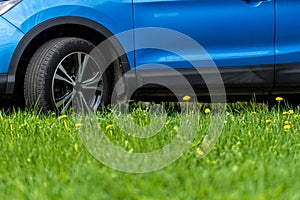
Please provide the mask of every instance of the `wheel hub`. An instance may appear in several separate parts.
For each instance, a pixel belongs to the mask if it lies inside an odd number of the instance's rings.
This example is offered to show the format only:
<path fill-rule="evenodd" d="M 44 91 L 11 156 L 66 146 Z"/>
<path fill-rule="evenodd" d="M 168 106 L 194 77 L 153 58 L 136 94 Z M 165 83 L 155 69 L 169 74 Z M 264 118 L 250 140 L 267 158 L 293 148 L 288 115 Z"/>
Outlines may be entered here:
<path fill-rule="evenodd" d="M 82 89 L 82 83 L 80 82 L 76 82 L 76 83 L 73 89 L 75 92 L 79 92 L 82 91 L 83 87 Z"/>

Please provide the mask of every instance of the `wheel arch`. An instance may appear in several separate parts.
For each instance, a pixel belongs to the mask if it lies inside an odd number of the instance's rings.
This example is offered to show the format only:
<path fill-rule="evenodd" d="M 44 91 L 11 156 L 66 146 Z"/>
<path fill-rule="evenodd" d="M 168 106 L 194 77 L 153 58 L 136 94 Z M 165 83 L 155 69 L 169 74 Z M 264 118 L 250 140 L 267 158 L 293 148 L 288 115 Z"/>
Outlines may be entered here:
<path fill-rule="evenodd" d="M 23 90 L 23 85 L 26 69 L 30 59 L 36 50 L 44 43 L 52 39 L 59 37 L 77 37 L 88 40 L 97 46 L 101 42 L 113 35 L 107 28 L 96 22 L 89 19 L 78 17 L 60 17 L 58 18 L 50 19 L 38 25 L 28 32 L 23 38 L 20 42 L 15 51 L 11 60 L 9 69 L 8 74 L 8 79 L 6 89 L 6 94 L 11 95 L 15 94 L 19 97 Z M 130 70 L 128 58 L 126 54 L 125 54 L 120 57 L 121 69 L 123 74 Z M 115 41 L 118 43 L 114 44 L 115 48 L 123 48 L 119 41 Z"/>

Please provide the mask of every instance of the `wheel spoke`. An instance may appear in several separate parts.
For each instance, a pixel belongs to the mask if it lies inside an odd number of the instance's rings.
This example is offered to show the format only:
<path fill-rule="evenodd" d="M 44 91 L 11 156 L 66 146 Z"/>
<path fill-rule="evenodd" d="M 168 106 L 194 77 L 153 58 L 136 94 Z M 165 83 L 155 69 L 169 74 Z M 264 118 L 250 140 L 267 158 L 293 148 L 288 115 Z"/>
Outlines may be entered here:
<path fill-rule="evenodd" d="M 69 80 L 68 84 L 70 81 L 71 83 L 74 87 L 76 83 L 75 82 L 70 76 L 61 64 L 60 64 L 58 68 L 58 70 L 59 68 L 62 73 L 63 71 L 63 73 Z M 57 73 L 55 76 L 56 78 Z"/>
<path fill-rule="evenodd" d="M 100 85 L 95 89 L 98 91 L 103 92 L 103 85 L 102 84 Z"/>
<path fill-rule="evenodd" d="M 101 102 L 101 99 L 103 98 L 98 98 L 95 96 L 93 100 L 94 103 L 95 101 L 95 103 L 92 108 L 93 111 L 95 112 L 98 108 Z"/>
<path fill-rule="evenodd" d="M 56 103 L 55 103 L 57 108 L 62 107 L 60 106 L 64 105 L 63 109 L 60 111 L 62 112 L 66 109 L 68 108 L 74 97 L 75 93 L 73 90 L 72 92 L 66 95 L 61 99 L 63 100 L 61 100 Z"/>
<path fill-rule="evenodd" d="M 96 85 L 94 84 L 99 85 L 97 84 L 101 81 L 102 77 L 102 74 L 101 76 L 100 72 L 97 72 L 94 77 L 91 78 L 87 80 L 82 82 L 82 86 L 83 88 L 87 88 L 91 86 L 91 85 Z M 95 86 L 94 86 L 94 88 L 98 88 Z"/>
<path fill-rule="evenodd" d="M 82 53 L 78 52 L 77 55 L 77 62 L 78 66 L 77 79 L 80 83 L 81 80 L 83 75 L 82 62 L 82 57 L 81 59 Z"/>
<path fill-rule="evenodd" d="M 74 82 L 72 82 L 65 78 L 57 74 L 56 73 L 54 79 L 63 81 L 67 83 L 69 83 L 69 84 L 74 86 Z"/>
<path fill-rule="evenodd" d="M 83 89 L 94 90 L 102 92 L 103 90 L 103 86 L 102 85 L 96 86 L 87 86 L 86 85 L 82 86 Z"/>
<path fill-rule="evenodd" d="M 81 59 L 82 54 L 83 53 L 79 52 L 77 54 L 77 60 L 79 69 L 81 69 L 82 65 L 82 57 Z"/>
<path fill-rule="evenodd" d="M 77 93 L 79 94 L 79 98 L 82 110 L 83 111 L 85 112 L 87 110 L 89 114 L 91 112 L 91 108 L 86 101 L 86 99 L 85 99 L 83 94 L 82 93 L 82 92 Z"/>
<path fill-rule="evenodd" d="M 88 55 L 84 55 L 84 59 L 82 63 L 82 57 L 81 59 L 82 53 L 78 53 L 78 56 L 77 54 L 79 64 L 78 67 L 79 67 L 78 72 L 78 73 L 77 77 L 79 82 L 81 82 L 83 77 L 83 75 L 87 66 L 88 62 L 90 58 L 90 56 Z"/>

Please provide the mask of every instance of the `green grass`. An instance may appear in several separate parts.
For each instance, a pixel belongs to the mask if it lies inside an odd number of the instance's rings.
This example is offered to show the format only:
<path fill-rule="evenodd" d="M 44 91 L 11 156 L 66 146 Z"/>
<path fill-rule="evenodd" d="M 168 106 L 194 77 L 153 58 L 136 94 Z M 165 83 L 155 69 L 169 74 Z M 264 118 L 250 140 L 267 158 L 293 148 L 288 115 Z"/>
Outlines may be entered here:
<path fill-rule="evenodd" d="M 69 115 L 63 119 L 51 114 L 45 115 L 34 112 L 22 111 L 0 112 L 0 199 L 300 199 L 300 125 L 300 108 L 280 107 L 279 113 L 277 107 L 269 108 L 263 105 L 253 103 L 246 106 L 230 105 L 227 109 L 226 120 L 221 136 L 209 155 L 201 159 L 197 155 L 197 149 L 207 129 L 211 114 L 203 113 L 205 106 L 201 107 L 199 126 L 195 140 L 188 151 L 179 159 L 171 165 L 161 170 L 144 174 L 132 174 L 116 171 L 105 166 L 90 155 L 80 140 L 75 123 L 78 121 Z M 98 118 L 101 127 L 109 138 L 116 144 L 131 152 L 140 152 L 158 149 L 170 142 L 176 134 L 176 128 L 181 115 L 174 113 L 168 116 L 165 124 L 159 135 L 148 139 L 138 139 L 128 136 L 116 126 L 111 113 L 103 113 Z M 144 126 L 149 122 L 144 110 L 138 108 L 132 115 L 136 122 Z M 282 111 L 294 110 L 293 114 L 282 115 Z M 291 125 L 289 130 L 284 130 L 285 120 Z M 146 121 L 138 121 L 141 117 Z M 266 120 L 273 120 L 267 124 Z"/>

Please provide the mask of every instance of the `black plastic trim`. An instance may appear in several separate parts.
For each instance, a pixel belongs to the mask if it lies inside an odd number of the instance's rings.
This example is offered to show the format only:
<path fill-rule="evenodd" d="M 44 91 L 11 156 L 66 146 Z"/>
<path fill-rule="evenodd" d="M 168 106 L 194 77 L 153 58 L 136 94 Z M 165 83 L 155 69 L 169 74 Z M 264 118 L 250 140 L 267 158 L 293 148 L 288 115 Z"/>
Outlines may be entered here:
<path fill-rule="evenodd" d="M 283 88 L 282 87 L 289 89 L 288 88 L 300 87 L 300 62 L 296 62 L 298 63 L 279 64 L 275 66 L 275 87 L 279 88 Z"/>
<path fill-rule="evenodd" d="M 60 17 L 58 18 L 50 19 L 38 25 L 28 32 L 23 38 L 17 47 L 13 55 L 10 65 L 8 73 L 8 77 L 6 90 L 6 94 L 13 94 L 14 90 L 15 82 L 15 77 L 20 60 L 22 55 L 26 48 L 35 37 L 45 30 L 55 26 L 67 24 L 81 25 L 92 29 L 98 32 L 102 35 L 107 38 L 108 38 L 114 35 L 111 32 L 103 26 L 96 22 L 89 19 L 78 17 Z M 130 68 L 128 60 L 127 55 L 124 55 L 120 57 L 124 73 L 131 69 Z M 117 40 L 118 44 L 115 48 L 122 48 L 121 44 Z"/>
<path fill-rule="evenodd" d="M 0 74 L 0 93 L 1 95 L 5 94 L 7 82 L 7 74 Z"/>
<path fill-rule="evenodd" d="M 273 89 L 274 81 L 274 65 L 263 65 L 261 66 L 254 66 L 232 67 L 222 67 L 218 68 L 224 83 L 227 94 L 237 94 L 246 95 L 255 93 L 268 94 Z M 178 77 L 178 73 L 174 73 L 174 70 L 136 70 L 138 84 L 141 88 L 137 94 L 138 95 L 146 95 L 150 94 L 163 93 L 163 87 L 158 85 L 148 84 L 150 85 L 143 85 L 143 82 L 150 82 L 148 81 L 156 82 L 155 79 L 168 79 L 169 85 L 173 86 L 176 88 L 180 87 L 177 83 Z M 207 87 L 202 77 L 197 70 L 193 68 L 187 69 L 175 69 L 186 78 L 194 89 L 197 94 L 203 95 L 208 93 Z M 214 77 L 215 71 L 210 68 L 204 68 L 206 69 L 201 69 L 201 73 L 208 77 Z"/>

